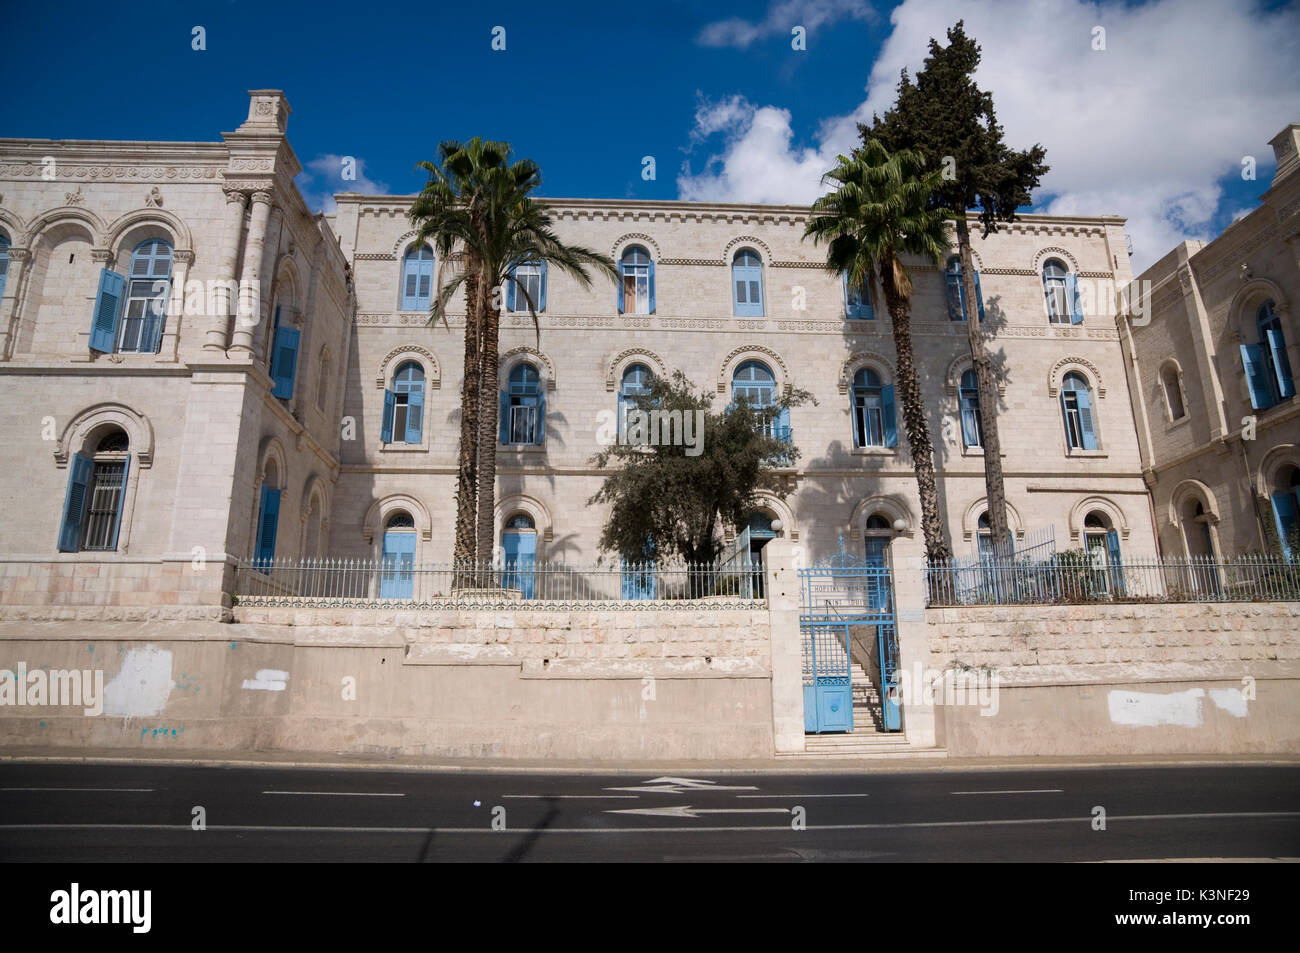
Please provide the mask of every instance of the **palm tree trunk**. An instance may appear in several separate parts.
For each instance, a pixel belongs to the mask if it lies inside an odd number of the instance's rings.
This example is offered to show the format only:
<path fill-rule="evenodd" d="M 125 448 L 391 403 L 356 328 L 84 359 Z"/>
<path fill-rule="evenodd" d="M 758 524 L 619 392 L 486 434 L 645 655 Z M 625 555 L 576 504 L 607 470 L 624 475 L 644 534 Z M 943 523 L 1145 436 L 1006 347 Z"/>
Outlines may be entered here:
<path fill-rule="evenodd" d="M 991 538 L 997 553 L 1004 552 L 1008 535 L 1006 502 L 996 410 L 998 397 L 991 360 L 985 347 L 984 338 L 978 319 L 978 310 L 968 221 L 963 213 L 955 217 L 965 301 L 969 303 L 967 321 L 968 342 L 978 385 L 979 410 L 982 432 L 987 504 Z"/>
<path fill-rule="evenodd" d="M 495 544 L 495 479 L 499 408 L 499 310 L 490 287 L 483 283 L 480 288 L 478 313 L 480 317 L 480 367 L 477 511 L 476 549 L 480 562 L 492 560 Z"/>
<path fill-rule="evenodd" d="M 928 558 L 931 562 L 950 559 L 951 552 L 944 536 L 939 507 L 932 444 L 917 374 L 910 328 L 910 318 L 905 301 L 899 293 L 894 278 L 894 262 L 882 261 L 882 283 L 887 307 L 891 317 L 897 360 L 896 394 L 902 406 L 904 421 L 920 498 L 922 527 Z"/>
<path fill-rule="evenodd" d="M 458 463 L 454 560 L 458 566 L 475 561 L 478 556 L 476 533 L 478 444 L 480 408 L 480 370 L 479 279 L 472 273 L 466 279 L 466 315 Z"/>

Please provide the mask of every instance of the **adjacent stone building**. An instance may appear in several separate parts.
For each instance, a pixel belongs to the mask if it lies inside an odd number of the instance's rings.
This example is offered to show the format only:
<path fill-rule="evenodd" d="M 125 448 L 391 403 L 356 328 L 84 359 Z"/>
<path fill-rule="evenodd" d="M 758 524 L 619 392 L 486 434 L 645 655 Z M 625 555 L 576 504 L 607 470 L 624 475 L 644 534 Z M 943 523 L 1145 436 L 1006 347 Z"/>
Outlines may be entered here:
<path fill-rule="evenodd" d="M 0 303 L 0 426 L 11 452 L 1 485 L 6 602 L 118 614 L 118 606 L 163 606 L 179 614 L 218 615 L 228 606 L 234 562 L 240 558 L 377 557 L 388 550 L 433 563 L 451 559 L 464 307 L 454 307 L 449 326 L 428 327 L 427 308 L 440 263 L 414 242 L 409 196 L 338 195 L 335 215 L 312 214 L 292 181 L 301 168 L 285 136 L 289 105 L 279 91 L 251 91 L 248 120 L 216 144 L 0 140 L 0 232 L 6 268 Z M 620 399 L 649 374 L 679 369 L 727 405 L 739 394 L 763 401 L 790 386 L 816 397 L 777 423 L 803 455 L 782 474 L 788 496 L 766 495 L 753 524 L 755 536 L 786 535 L 813 562 L 838 551 L 882 553 L 896 534 L 917 535 L 919 512 L 904 433 L 892 400 L 895 351 L 878 288 L 855 291 L 820 267 L 825 251 L 802 239 L 806 208 L 660 201 L 552 200 L 557 230 L 565 240 L 610 254 L 621 274 L 584 290 L 566 277 L 525 265 L 515 275 L 539 304 L 540 334 L 514 290 L 502 319 L 498 526 L 504 552 L 594 562 L 603 512 L 586 504 L 603 477 L 590 461 L 619 415 Z M 1154 521 L 1143 466 L 1151 476 L 1149 422 L 1140 445 L 1114 307 L 1082 291 L 1130 284 L 1122 218 L 1026 216 L 974 247 L 981 311 L 999 373 L 999 413 L 1011 526 L 1023 542 L 1053 535 L 1058 549 L 1089 546 L 1107 559 L 1155 552 Z M 977 551 L 986 492 L 957 274 L 913 261 L 915 344 L 935 442 L 942 511 L 958 554 Z M 220 290 L 234 285 L 257 293 L 226 305 Z M 1158 316 L 1147 334 L 1172 325 Z M 1132 377 L 1144 397 L 1151 380 Z M 1285 309 L 1288 294 L 1268 292 Z"/>
<path fill-rule="evenodd" d="M 1145 319 L 1126 320 L 1122 333 L 1145 478 L 1150 486 L 1162 553 L 1167 556 L 1229 556 L 1244 552 L 1294 551 L 1300 522 L 1300 411 L 1292 368 L 1300 367 L 1300 333 L 1293 308 L 1300 296 L 1300 124 L 1292 123 L 1271 140 L 1278 169 L 1258 208 L 1236 221 L 1213 242 L 1184 242 L 1139 277 L 1150 282 L 1153 308 Z"/>

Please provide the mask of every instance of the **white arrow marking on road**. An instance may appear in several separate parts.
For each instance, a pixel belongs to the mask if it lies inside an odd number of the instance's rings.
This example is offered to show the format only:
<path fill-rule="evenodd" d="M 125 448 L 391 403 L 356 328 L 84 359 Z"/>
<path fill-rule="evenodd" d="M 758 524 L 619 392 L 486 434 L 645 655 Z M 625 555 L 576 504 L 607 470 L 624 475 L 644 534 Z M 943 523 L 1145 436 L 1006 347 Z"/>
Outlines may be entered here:
<path fill-rule="evenodd" d="M 639 787 L 611 787 L 603 789 L 610 791 L 626 791 L 679 794 L 688 791 L 755 791 L 759 789 L 755 786 L 740 786 L 720 785 L 715 782 L 706 780 L 668 777 L 661 777 L 646 781 Z"/>
<path fill-rule="evenodd" d="M 610 810 L 605 813 L 634 814 L 656 816 L 693 818 L 706 814 L 749 814 L 772 813 L 789 814 L 790 810 L 786 808 L 753 808 L 731 809 L 715 809 L 693 808 L 689 806 L 671 806 L 673 807 Z"/>

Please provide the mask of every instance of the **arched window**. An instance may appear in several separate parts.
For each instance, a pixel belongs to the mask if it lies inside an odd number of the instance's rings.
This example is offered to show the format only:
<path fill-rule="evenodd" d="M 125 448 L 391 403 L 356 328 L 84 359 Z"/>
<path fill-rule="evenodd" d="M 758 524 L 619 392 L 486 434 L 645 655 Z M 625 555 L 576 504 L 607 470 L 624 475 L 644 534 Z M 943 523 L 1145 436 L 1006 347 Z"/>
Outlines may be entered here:
<path fill-rule="evenodd" d="M 1256 314 L 1259 343 L 1252 345 L 1241 345 L 1243 363 L 1249 387 L 1251 401 L 1253 409 L 1266 409 L 1296 394 L 1281 321 L 1272 299 L 1261 304 Z"/>
<path fill-rule="evenodd" d="M 618 422 L 620 435 L 624 436 L 628 433 L 627 420 L 628 411 L 637 407 L 635 399 L 648 393 L 648 385 L 653 373 L 646 365 L 638 363 L 628 366 L 623 372 L 618 397 Z"/>
<path fill-rule="evenodd" d="M 764 313 L 762 295 L 762 263 L 757 253 L 749 249 L 741 249 L 734 254 L 732 266 L 734 316 L 761 317 Z"/>
<path fill-rule="evenodd" d="M 1274 524 L 1278 537 L 1279 548 L 1287 557 L 1294 558 L 1300 554 L 1300 492 L 1300 468 L 1289 466 L 1278 473 L 1270 494 L 1274 517 Z"/>
<path fill-rule="evenodd" d="M 401 310 L 406 311 L 426 310 L 431 307 L 434 260 L 433 250 L 426 244 L 408 248 L 403 259 L 401 298 Z"/>
<path fill-rule="evenodd" d="M 132 254 L 124 314 L 117 343 L 117 350 L 123 352 L 156 352 L 160 349 L 170 283 L 173 256 L 171 244 L 161 239 L 152 239 L 141 243 Z"/>
<path fill-rule="evenodd" d="M 745 399 L 753 410 L 764 409 L 775 403 L 775 380 L 772 371 L 764 364 L 758 361 L 747 361 L 738 366 L 733 374 L 732 398 L 734 403 Z"/>
<path fill-rule="evenodd" d="M 546 286 L 547 266 L 545 261 L 518 264 L 510 269 L 507 285 L 507 311 L 520 313 L 544 311 L 546 306 Z"/>
<path fill-rule="evenodd" d="M 1043 263 L 1043 282 L 1047 311 L 1050 322 L 1058 324 L 1072 323 L 1077 324 L 1082 322 L 1082 314 L 1078 297 L 1077 276 L 1070 274 L 1065 264 L 1058 259 L 1050 258 Z"/>
<path fill-rule="evenodd" d="M 3 297 L 4 290 L 9 263 L 9 253 L 10 241 L 7 235 L 2 231 L 0 231 L 0 297 Z"/>
<path fill-rule="evenodd" d="M 1182 395 L 1180 377 L 1178 370 L 1173 364 L 1167 364 L 1161 372 L 1162 383 L 1170 422 L 1182 419 L 1186 413 Z"/>
<path fill-rule="evenodd" d="M 622 256 L 619 266 L 618 304 L 620 313 L 637 314 L 649 314 L 655 312 L 655 266 L 648 252 L 640 246 L 627 247 Z"/>
<path fill-rule="evenodd" d="M 1071 449 L 1094 450 L 1098 447 L 1091 403 L 1090 389 L 1085 379 L 1079 374 L 1072 372 L 1066 374 L 1063 380 L 1060 395 L 1063 416 L 1067 439 L 1067 446 Z"/>
<path fill-rule="evenodd" d="M 1100 592 L 1113 592 L 1120 595 L 1124 593 L 1122 562 L 1118 532 L 1112 526 L 1109 517 L 1101 511 L 1091 511 L 1084 519 L 1084 543 L 1094 572 L 1094 584 Z"/>
<path fill-rule="evenodd" d="M 534 597 L 534 567 L 536 558 L 537 536 L 533 518 L 525 513 L 516 513 L 507 520 L 503 528 L 501 541 L 504 567 L 505 571 L 502 575 L 502 589 L 519 590 L 523 598 L 529 599 Z"/>
<path fill-rule="evenodd" d="M 380 578 L 380 598 L 409 599 L 413 597 L 414 579 L 413 569 L 416 545 L 415 521 L 407 512 L 400 511 L 391 515 L 386 523 L 381 552 L 382 567 Z"/>
<path fill-rule="evenodd" d="M 895 447 L 897 443 L 897 433 L 893 386 L 884 386 L 878 373 L 870 368 L 863 367 L 855 373 L 852 390 L 852 408 L 855 447 Z"/>
<path fill-rule="evenodd" d="M 130 460 L 128 437 L 121 429 L 113 428 L 99 436 L 91 453 L 76 453 L 69 462 L 69 478 L 57 548 L 62 552 L 116 551 L 122 515 Z"/>
<path fill-rule="evenodd" d="M 982 448 L 982 423 L 980 417 L 979 395 L 977 377 L 975 369 L 969 369 L 962 374 L 959 392 L 959 399 L 963 445 L 967 448 Z"/>
<path fill-rule="evenodd" d="M 875 316 L 872 301 L 872 291 L 868 280 L 855 287 L 850 287 L 847 274 L 842 278 L 846 305 L 846 317 L 850 319 L 873 320 Z"/>
<path fill-rule="evenodd" d="M 537 368 L 529 362 L 522 362 L 514 366 L 509 375 L 506 388 L 500 394 L 499 440 L 503 445 L 537 445 L 543 443 L 545 426 L 545 394 Z"/>
<path fill-rule="evenodd" d="M 420 444 L 422 439 L 422 412 L 424 400 L 424 374 L 422 366 L 412 360 L 401 364 L 396 370 L 392 388 L 384 392 L 384 413 L 381 431 L 381 440 L 385 443 Z"/>
<path fill-rule="evenodd" d="M 949 258 L 945 270 L 945 283 L 947 305 L 950 321 L 965 321 L 967 316 L 964 286 L 960 258 L 954 255 Z M 974 272 L 974 278 L 979 320 L 984 320 L 984 309 L 980 284 L 980 274 L 977 268 Z"/>

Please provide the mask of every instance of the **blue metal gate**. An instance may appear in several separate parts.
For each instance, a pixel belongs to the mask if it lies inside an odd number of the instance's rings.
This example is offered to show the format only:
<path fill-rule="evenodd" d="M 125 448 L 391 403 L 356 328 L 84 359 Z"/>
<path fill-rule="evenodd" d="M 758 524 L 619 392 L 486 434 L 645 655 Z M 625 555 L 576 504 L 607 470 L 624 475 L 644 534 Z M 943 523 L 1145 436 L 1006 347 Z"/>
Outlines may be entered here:
<path fill-rule="evenodd" d="M 845 553 L 841 537 L 841 552 L 822 565 L 798 570 L 801 578 L 801 628 L 805 729 L 809 733 L 845 732 L 853 729 L 850 638 L 854 627 L 871 626 L 875 628 L 883 727 L 888 731 L 901 731 L 901 712 L 899 706 L 898 647 L 891 574 L 880 552 L 871 551 L 863 561 Z"/>

